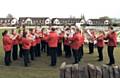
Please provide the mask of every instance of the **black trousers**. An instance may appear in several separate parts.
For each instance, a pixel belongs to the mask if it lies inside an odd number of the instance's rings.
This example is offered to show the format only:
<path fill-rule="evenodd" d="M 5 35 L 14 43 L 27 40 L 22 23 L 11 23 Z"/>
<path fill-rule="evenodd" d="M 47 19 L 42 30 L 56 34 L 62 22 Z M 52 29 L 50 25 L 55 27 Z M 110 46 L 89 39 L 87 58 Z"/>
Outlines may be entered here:
<path fill-rule="evenodd" d="M 48 44 L 48 42 L 46 46 L 47 46 L 47 56 L 50 56 L 50 48 Z"/>
<path fill-rule="evenodd" d="M 89 54 L 93 53 L 94 51 L 94 43 L 90 43 L 89 41 Z"/>
<path fill-rule="evenodd" d="M 80 61 L 83 55 L 82 54 L 82 45 L 79 49 L 79 54 L 78 52 L 79 57 L 79 61 Z"/>
<path fill-rule="evenodd" d="M 84 54 L 83 45 L 81 47 L 81 52 L 82 58 Z"/>
<path fill-rule="evenodd" d="M 23 52 L 22 49 L 22 44 L 19 44 L 19 56 L 21 59 L 23 55 L 22 52 Z"/>
<path fill-rule="evenodd" d="M 103 60 L 103 47 L 97 47 L 98 51 L 99 59 L 102 60 Z"/>
<path fill-rule="evenodd" d="M 12 56 L 13 60 L 17 60 L 18 58 L 18 45 L 13 45 L 13 49 Z"/>
<path fill-rule="evenodd" d="M 43 41 L 41 41 L 41 51 L 44 52 L 45 52 L 46 47 L 46 43 L 43 39 Z"/>
<path fill-rule="evenodd" d="M 115 61 L 113 53 L 114 49 L 114 46 L 108 46 L 108 50 L 109 62 L 111 64 L 115 64 Z"/>
<path fill-rule="evenodd" d="M 35 57 L 38 57 L 38 54 L 37 45 L 34 47 L 35 51 Z"/>
<path fill-rule="evenodd" d="M 11 62 L 11 51 L 6 51 L 5 54 L 4 58 L 4 62 L 6 66 L 9 66 Z"/>
<path fill-rule="evenodd" d="M 30 51 L 30 56 L 31 60 L 34 60 L 35 54 L 35 46 L 31 46 Z"/>
<path fill-rule="evenodd" d="M 77 51 L 76 49 L 72 49 L 74 59 L 74 63 L 79 63 L 80 59 L 80 55 L 79 48 Z"/>
<path fill-rule="evenodd" d="M 54 65 L 56 65 L 57 59 L 57 48 L 55 47 L 49 47 L 51 59 L 51 63 L 52 67 Z"/>
<path fill-rule="evenodd" d="M 57 56 L 62 56 L 62 43 L 58 43 L 57 52 Z"/>
<path fill-rule="evenodd" d="M 71 49 L 69 45 L 64 45 L 65 57 L 68 58 L 66 57 L 71 57 L 72 53 L 71 54 Z"/>
<path fill-rule="evenodd" d="M 37 56 L 40 57 L 41 55 L 40 43 L 38 43 L 37 46 Z"/>
<path fill-rule="evenodd" d="M 29 58 L 29 54 L 30 50 L 28 49 L 23 49 L 23 53 L 24 65 L 27 66 L 28 66 L 28 65 L 30 62 Z"/>

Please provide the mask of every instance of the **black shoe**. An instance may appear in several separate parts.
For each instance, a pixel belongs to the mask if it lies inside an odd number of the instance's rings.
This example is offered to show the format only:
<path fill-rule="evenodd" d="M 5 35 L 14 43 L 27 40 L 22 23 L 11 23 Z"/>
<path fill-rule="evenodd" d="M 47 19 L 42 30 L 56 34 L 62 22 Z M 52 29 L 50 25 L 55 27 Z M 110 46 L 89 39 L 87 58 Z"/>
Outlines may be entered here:
<path fill-rule="evenodd" d="M 10 64 L 5 64 L 5 66 L 10 66 Z"/>
<path fill-rule="evenodd" d="M 105 65 L 112 66 L 112 63 L 109 63 Z"/>
<path fill-rule="evenodd" d="M 73 62 L 75 63 L 71 63 L 73 64 L 77 64 L 77 62 Z"/>
<path fill-rule="evenodd" d="M 96 61 L 103 61 L 103 59 L 99 59 Z"/>
<path fill-rule="evenodd" d="M 34 61 L 34 58 L 31 58 L 32 61 Z"/>
<path fill-rule="evenodd" d="M 87 53 L 89 54 L 93 54 L 93 52 L 91 53 Z"/>
<path fill-rule="evenodd" d="M 50 64 L 50 66 L 57 66 L 54 64 Z"/>

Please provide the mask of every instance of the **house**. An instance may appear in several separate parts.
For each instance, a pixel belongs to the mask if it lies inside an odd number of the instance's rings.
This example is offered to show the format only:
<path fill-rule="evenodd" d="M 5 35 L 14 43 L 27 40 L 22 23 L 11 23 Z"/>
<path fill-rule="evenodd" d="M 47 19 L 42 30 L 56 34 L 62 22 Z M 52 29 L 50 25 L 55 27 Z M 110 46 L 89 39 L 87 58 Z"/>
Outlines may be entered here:
<path fill-rule="evenodd" d="M 0 18 L 0 25 L 3 26 L 10 26 L 17 25 L 18 22 L 16 18 Z"/>
<path fill-rule="evenodd" d="M 37 26 L 42 25 L 47 25 L 51 24 L 51 19 L 48 17 L 20 17 L 19 20 L 19 25 L 39 25 Z"/>
<path fill-rule="evenodd" d="M 115 26 L 120 26 L 120 19 L 118 19 L 112 18 L 112 25 Z"/>
<path fill-rule="evenodd" d="M 103 26 L 110 25 L 112 23 L 110 19 L 88 19 L 87 21 L 87 25 L 92 26 Z"/>
<path fill-rule="evenodd" d="M 83 23 L 83 20 L 80 18 L 53 18 L 52 20 L 52 24 L 55 25 L 76 25 L 76 23 L 81 23 L 81 19 Z"/>

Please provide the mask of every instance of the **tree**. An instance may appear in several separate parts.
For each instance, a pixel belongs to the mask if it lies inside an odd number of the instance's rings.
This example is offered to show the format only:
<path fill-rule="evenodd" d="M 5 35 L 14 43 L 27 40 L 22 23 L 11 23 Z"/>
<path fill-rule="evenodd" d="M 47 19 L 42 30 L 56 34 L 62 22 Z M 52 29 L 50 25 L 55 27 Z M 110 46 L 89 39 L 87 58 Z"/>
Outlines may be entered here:
<path fill-rule="evenodd" d="M 13 18 L 13 15 L 9 13 L 6 17 L 7 18 Z"/>

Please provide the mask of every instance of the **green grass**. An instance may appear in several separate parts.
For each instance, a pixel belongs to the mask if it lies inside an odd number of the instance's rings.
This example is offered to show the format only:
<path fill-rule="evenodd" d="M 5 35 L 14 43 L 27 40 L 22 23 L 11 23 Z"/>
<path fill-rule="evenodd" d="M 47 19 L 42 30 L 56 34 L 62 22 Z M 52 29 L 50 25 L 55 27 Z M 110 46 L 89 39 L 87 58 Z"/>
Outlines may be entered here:
<path fill-rule="evenodd" d="M 56 67 L 51 67 L 49 66 L 50 62 L 50 57 L 48 57 L 47 58 L 46 53 L 43 53 L 41 58 L 36 58 L 36 60 L 32 62 L 31 66 L 29 67 L 24 67 L 23 64 L 23 60 L 21 59 L 17 60 L 19 61 L 14 61 L 11 66 L 7 67 L 6 65 L 5 67 L 3 62 L 4 52 L 2 46 L 2 41 L 1 32 L 4 30 L 0 30 L 0 78 L 59 78 L 59 68 L 62 62 L 64 62 L 64 61 L 68 63 L 69 64 L 73 62 L 73 58 L 68 59 L 64 58 L 64 56 L 58 58 L 58 62 Z M 106 46 L 104 49 L 104 60 L 103 62 L 99 62 L 95 61 L 98 59 L 97 49 L 96 48 L 94 54 L 90 55 L 86 53 L 88 53 L 88 48 L 86 47 L 88 46 L 84 47 L 84 50 L 85 54 L 83 58 L 80 63 L 80 64 L 84 64 L 91 63 L 95 65 L 100 65 L 108 63 L 107 48 Z M 119 65 L 120 63 L 120 49 L 118 46 L 115 50 L 114 55 L 115 53 L 116 65 Z"/>

